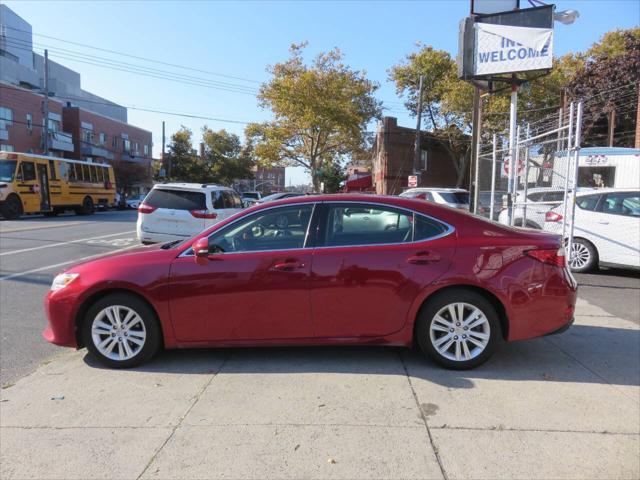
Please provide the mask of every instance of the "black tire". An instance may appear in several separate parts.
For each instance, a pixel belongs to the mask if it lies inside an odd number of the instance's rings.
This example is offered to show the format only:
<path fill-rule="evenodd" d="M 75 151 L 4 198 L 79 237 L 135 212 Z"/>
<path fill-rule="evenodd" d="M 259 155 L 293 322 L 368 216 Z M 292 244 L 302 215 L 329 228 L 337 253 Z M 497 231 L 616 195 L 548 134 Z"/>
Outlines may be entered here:
<path fill-rule="evenodd" d="M 92 198 L 88 196 L 86 196 L 83 200 L 82 206 L 78 208 L 75 209 L 76 214 L 81 215 L 90 215 L 94 213 L 95 209 L 95 207 Z"/>
<path fill-rule="evenodd" d="M 10 220 L 14 220 L 19 218 L 23 213 L 23 209 L 22 204 L 19 197 L 15 194 L 11 194 L 4 202 L 0 212 L 5 219 Z"/>
<path fill-rule="evenodd" d="M 599 262 L 599 256 L 596 248 L 592 243 L 585 239 L 581 238 L 574 238 L 573 243 L 572 250 L 578 250 L 580 257 L 579 265 L 574 266 L 571 254 L 569 257 L 571 271 L 577 273 L 587 273 L 595 270 Z"/>
<path fill-rule="evenodd" d="M 146 302 L 133 295 L 125 293 L 116 293 L 104 297 L 95 302 L 86 312 L 82 326 L 82 336 L 83 342 L 93 357 L 106 366 L 113 368 L 130 368 L 141 364 L 151 359 L 162 345 L 160 326 L 155 313 Z M 92 333 L 92 325 L 100 313 L 110 306 L 122 306 L 132 310 L 140 317 L 143 327 L 136 326 L 138 330 L 144 330 L 146 337 L 142 346 L 132 357 L 122 360 L 110 358 L 101 352 L 95 343 Z M 123 342 L 128 342 L 131 338 L 127 339 L 123 336 L 112 349 L 123 349 Z M 108 334 L 103 337 L 97 336 L 101 340 L 107 340 Z M 111 337 L 117 338 L 111 333 Z M 134 345 L 129 342 L 128 346 Z"/>
<path fill-rule="evenodd" d="M 428 299 L 418 315 L 415 333 L 417 341 L 423 352 L 437 363 L 446 368 L 456 370 L 465 370 L 477 367 L 489 359 L 502 339 L 501 327 L 498 315 L 493 306 L 483 295 L 463 288 L 456 288 L 437 293 L 433 297 Z M 459 360 L 448 358 L 439 352 L 433 344 L 430 329 L 431 325 L 435 318 L 437 313 L 447 306 L 456 303 L 462 303 L 478 309 L 486 318 L 489 327 L 472 327 L 471 331 L 480 328 L 484 328 L 483 334 L 487 334 L 485 329 L 488 329 L 488 341 L 484 349 L 479 351 L 468 360 Z M 450 339 L 455 338 L 462 342 L 462 335 L 469 335 L 469 329 L 462 330 L 462 325 L 456 327 L 455 323 L 451 326 L 461 332 L 443 332 L 435 341 L 439 340 L 448 335 Z M 455 350 L 444 352 L 454 357 L 457 340 L 449 348 Z M 476 348 L 470 342 L 466 345 L 472 345 L 470 352 L 475 352 Z M 465 313 L 471 310 L 464 310 Z"/>

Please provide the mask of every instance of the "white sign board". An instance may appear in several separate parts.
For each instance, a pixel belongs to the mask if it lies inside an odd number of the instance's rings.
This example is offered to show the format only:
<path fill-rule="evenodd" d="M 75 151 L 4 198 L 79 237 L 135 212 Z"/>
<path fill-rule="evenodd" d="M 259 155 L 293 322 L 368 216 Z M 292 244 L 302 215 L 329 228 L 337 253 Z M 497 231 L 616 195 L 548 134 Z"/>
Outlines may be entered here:
<path fill-rule="evenodd" d="M 552 49 L 553 43 L 553 29 L 547 28 L 535 28 L 498 25 L 483 23 L 474 23 L 475 32 L 474 75 L 486 75 L 548 69 L 552 68 L 553 53 Z"/>
<path fill-rule="evenodd" d="M 416 175 L 411 175 L 409 176 L 408 177 L 408 187 L 413 188 L 413 187 L 417 187 L 418 182 L 417 177 Z"/>

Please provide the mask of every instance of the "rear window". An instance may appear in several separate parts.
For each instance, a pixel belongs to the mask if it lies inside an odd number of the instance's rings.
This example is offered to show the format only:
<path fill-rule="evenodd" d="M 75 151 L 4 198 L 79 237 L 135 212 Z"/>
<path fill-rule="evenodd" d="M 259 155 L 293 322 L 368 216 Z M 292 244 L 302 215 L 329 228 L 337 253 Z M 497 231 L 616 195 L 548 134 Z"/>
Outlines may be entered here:
<path fill-rule="evenodd" d="M 258 192 L 245 192 L 241 195 L 246 198 L 256 199 L 256 200 L 260 198 Z"/>
<path fill-rule="evenodd" d="M 442 198 L 445 202 L 450 203 L 465 204 L 469 204 L 469 193 L 465 192 L 437 192 Z"/>
<path fill-rule="evenodd" d="M 197 192 L 181 190 L 163 189 L 152 189 L 143 202 L 151 207 L 179 210 L 202 210 L 207 208 L 206 203 L 205 194 L 201 192 Z"/>

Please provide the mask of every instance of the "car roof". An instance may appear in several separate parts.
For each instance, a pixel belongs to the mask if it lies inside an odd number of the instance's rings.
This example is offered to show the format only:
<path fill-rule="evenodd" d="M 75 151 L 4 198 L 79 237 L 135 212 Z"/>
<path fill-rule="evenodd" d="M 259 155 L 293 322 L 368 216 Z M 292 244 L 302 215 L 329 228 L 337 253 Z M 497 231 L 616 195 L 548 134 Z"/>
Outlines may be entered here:
<path fill-rule="evenodd" d="M 614 188 L 609 187 L 605 188 L 596 188 L 589 190 L 583 191 L 577 190 L 576 196 L 594 195 L 598 194 L 609 193 L 618 193 L 616 192 L 625 193 L 629 193 L 640 192 L 640 188 Z"/>
<path fill-rule="evenodd" d="M 232 188 L 220 185 L 214 184 L 187 183 L 185 182 L 172 182 L 170 183 L 158 183 L 153 186 L 154 189 L 161 188 L 177 189 L 186 190 L 196 191 L 209 190 L 233 190 Z"/>
<path fill-rule="evenodd" d="M 451 188 L 429 187 L 416 187 L 407 190 L 402 193 L 411 192 L 450 192 L 454 193 L 461 192 L 467 193 L 468 191 L 462 188 Z"/>

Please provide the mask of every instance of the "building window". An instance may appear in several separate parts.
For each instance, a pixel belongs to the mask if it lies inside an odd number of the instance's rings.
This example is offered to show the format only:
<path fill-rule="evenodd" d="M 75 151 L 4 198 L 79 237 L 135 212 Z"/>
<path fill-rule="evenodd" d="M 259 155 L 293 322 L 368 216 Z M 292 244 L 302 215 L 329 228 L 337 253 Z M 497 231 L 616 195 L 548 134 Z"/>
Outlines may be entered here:
<path fill-rule="evenodd" d="M 13 152 L 14 152 L 14 146 L 12 145 L 4 144 L 0 144 L 0 151 Z"/>
<path fill-rule="evenodd" d="M 10 127 L 13 123 L 13 114 L 12 110 L 6 107 L 0 107 L 0 130 L 6 130 L 9 125 Z"/>
<path fill-rule="evenodd" d="M 119 148 L 119 144 L 118 137 L 114 136 L 113 138 L 112 136 L 112 148 L 113 150 L 117 150 Z"/>
<path fill-rule="evenodd" d="M 123 142 L 123 152 L 130 152 L 131 148 L 131 143 L 128 139 L 124 139 Z"/>
<path fill-rule="evenodd" d="M 94 142 L 94 132 L 91 130 L 83 128 L 82 131 L 82 139 L 84 143 L 89 144 L 93 144 Z"/>
<path fill-rule="evenodd" d="M 143 147 L 144 149 L 144 156 L 147 157 L 149 156 L 149 147 L 146 143 Z"/>
<path fill-rule="evenodd" d="M 100 133 L 99 136 L 99 141 L 100 145 L 106 145 L 106 134 L 104 133 Z"/>
<path fill-rule="evenodd" d="M 32 114 L 28 113 L 26 115 L 26 124 L 28 133 L 31 134 L 33 130 L 33 121 Z"/>
<path fill-rule="evenodd" d="M 55 133 L 60 131 L 60 121 L 51 119 L 49 119 L 48 124 L 48 129 L 50 133 Z"/>
<path fill-rule="evenodd" d="M 421 150 L 421 162 L 422 170 L 425 171 L 427 170 L 428 155 L 428 151 L 426 150 Z"/>

